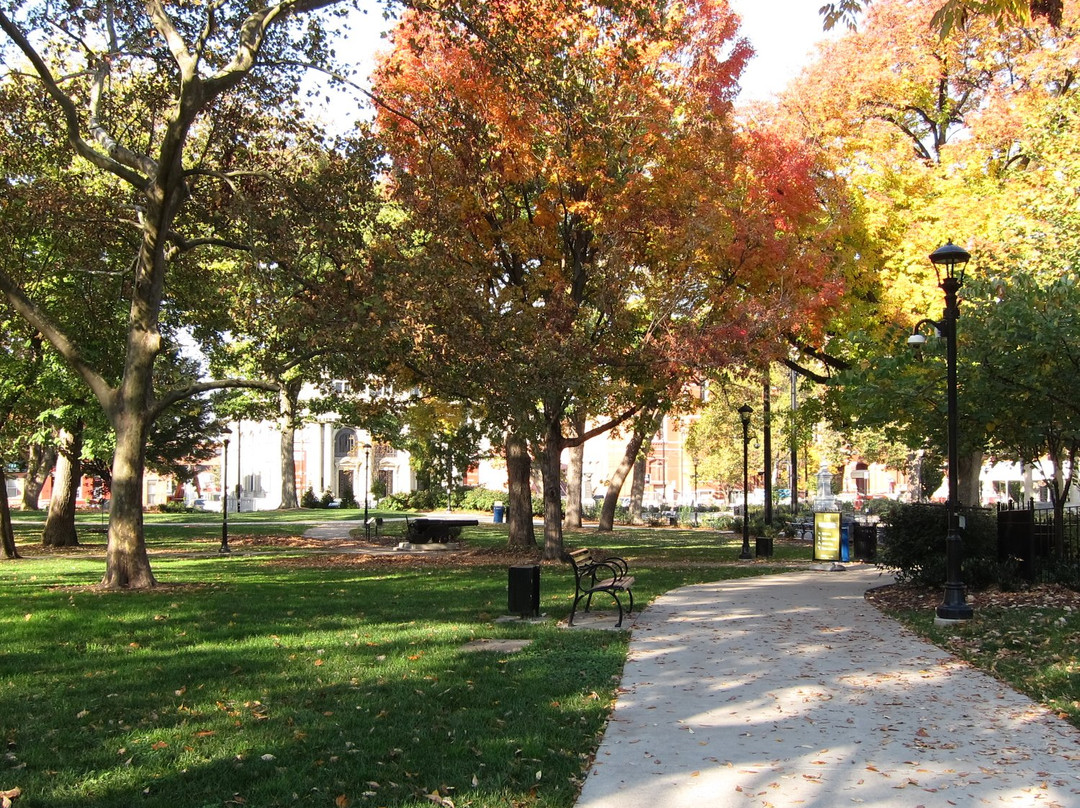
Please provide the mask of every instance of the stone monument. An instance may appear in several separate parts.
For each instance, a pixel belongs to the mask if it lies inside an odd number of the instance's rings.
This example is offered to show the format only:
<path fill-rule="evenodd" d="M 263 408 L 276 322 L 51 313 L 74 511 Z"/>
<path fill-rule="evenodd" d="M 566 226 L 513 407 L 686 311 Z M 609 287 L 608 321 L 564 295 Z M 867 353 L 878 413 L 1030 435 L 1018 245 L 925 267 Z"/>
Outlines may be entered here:
<path fill-rule="evenodd" d="M 837 501 L 832 492 L 832 476 L 824 460 L 817 475 L 817 494 L 814 500 L 813 509 L 816 512 L 826 512 L 835 511 L 839 509 Z"/>

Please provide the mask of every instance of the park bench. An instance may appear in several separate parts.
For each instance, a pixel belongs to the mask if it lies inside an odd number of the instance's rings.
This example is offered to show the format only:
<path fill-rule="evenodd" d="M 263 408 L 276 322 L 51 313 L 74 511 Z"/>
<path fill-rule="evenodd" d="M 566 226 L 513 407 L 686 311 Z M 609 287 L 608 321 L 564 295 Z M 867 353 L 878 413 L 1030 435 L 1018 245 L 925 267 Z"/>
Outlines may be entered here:
<path fill-rule="evenodd" d="M 436 543 L 443 543 L 459 538 L 462 528 L 469 526 L 477 526 L 479 523 L 477 519 L 453 519 L 425 517 L 407 520 L 407 528 L 406 539 L 410 542 L 419 544 Z"/>
<path fill-rule="evenodd" d="M 575 588 L 574 599 L 568 623 L 572 627 L 579 602 L 585 599 L 584 611 L 589 611 L 593 594 L 606 593 L 612 596 L 618 608 L 619 617 L 615 627 L 621 627 L 624 613 L 620 593 L 625 593 L 629 599 L 627 613 L 633 612 L 633 598 L 632 589 L 634 582 L 633 576 L 628 575 L 628 566 L 625 560 L 617 556 L 609 556 L 601 559 L 594 556 L 589 549 L 585 548 L 567 552 L 564 557 L 573 567 L 575 576 Z"/>
<path fill-rule="evenodd" d="M 813 520 L 794 520 L 788 523 L 794 537 L 800 539 L 813 539 L 814 535 L 814 524 Z"/>

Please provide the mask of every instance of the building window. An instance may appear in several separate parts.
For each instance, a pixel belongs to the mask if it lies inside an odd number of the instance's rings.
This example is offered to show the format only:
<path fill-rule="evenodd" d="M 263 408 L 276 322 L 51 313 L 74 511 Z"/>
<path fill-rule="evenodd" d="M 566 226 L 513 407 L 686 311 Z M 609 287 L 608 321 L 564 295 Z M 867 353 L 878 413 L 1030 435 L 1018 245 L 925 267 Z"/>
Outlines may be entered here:
<path fill-rule="evenodd" d="M 335 441 L 335 457 L 350 457 L 356 455 L 357 447 L 357 439 L 355 431 L 350 429 L 346 429 L 338 432 Z"/>

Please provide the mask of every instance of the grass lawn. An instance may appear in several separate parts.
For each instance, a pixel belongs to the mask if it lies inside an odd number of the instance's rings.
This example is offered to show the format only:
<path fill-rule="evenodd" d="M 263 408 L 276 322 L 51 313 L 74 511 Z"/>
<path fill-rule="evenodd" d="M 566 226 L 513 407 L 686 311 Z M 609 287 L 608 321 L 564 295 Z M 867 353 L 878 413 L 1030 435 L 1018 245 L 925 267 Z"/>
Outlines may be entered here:
<path fill-rule="evenodd" d="M 568 565 L 544 564 L 541 585 L 544 622 L 498 621 L 506 612 L 507 564 L 516 560 L 505 552 L 505 526 L 481 525 L 465 534 L 468 552 L 420 558 L 363 556 L 312 549 L 297 540 L 308 521 L 356 518 L 356 511 L 229 515 L 232 555 L 218 556 L 221 515 L 147 515 L 148 544 L 159 589 L 143 592 L 103 592 L 92 588 L 103 574 L 104 537 L 88 532 L 81 549 L 45 552 L 38 546 L 42 518 L 16 514 L 21 560 L 0 562 L 0 735 L 6 747 L 0 765 L 0 790 L 21 789 L 14 808 L 77 806 L 432 806 L 572 806 L 585 768 L 600 739 L 626 654 L 627 632 L 561 629 L 555 623 L 569 614 L 572 579 Z M 568 533 L 567 545 L 599 548 L 630 557 L 638 605 L 682 584 L 777 571 L 788 561 L 809 560 L 808 545 L 778 543 L 775 562 L 736 563 L 740 542 L 709 531 L 646 530 Z M 522 650 L 467 650 L 468 642 L 528 640 Z M 97 515 L 82 517 L 91 528 Z"/>

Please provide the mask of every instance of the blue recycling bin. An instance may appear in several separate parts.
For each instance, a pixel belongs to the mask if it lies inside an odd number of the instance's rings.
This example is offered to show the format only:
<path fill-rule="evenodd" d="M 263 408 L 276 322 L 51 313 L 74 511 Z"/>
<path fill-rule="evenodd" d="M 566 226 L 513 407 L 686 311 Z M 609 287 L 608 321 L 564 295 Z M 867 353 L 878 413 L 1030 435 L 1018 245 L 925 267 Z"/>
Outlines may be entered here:
<path fill-rule="evenodd" d="M 850 536 L 852 528 L 852 524 L 845 521 L 841 527 L 841 547 L 840 545 L 841 562 L 850 562 Z"/>
<path fill-rule="evenodd" d="M 493 508 L 493 522 L 497 524 L 503 523 L 505 511 L 504 506 L 502 502 L 495 502 Z"/>

